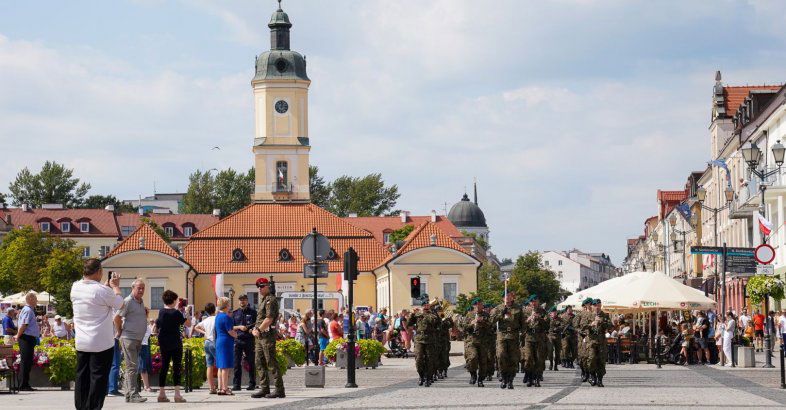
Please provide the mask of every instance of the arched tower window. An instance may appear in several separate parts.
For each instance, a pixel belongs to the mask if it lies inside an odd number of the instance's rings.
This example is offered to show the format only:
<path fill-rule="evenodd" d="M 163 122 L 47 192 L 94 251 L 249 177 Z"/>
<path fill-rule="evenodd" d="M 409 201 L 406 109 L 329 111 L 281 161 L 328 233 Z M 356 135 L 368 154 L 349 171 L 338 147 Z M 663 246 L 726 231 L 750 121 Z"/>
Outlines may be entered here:
<path fill-rule="evenodd" d="M 276 164 L 276 175 L 275 192 L 286 192 L 289 190 L 288 177 L 288 163 L 285 161 L 277 161 Z"/>

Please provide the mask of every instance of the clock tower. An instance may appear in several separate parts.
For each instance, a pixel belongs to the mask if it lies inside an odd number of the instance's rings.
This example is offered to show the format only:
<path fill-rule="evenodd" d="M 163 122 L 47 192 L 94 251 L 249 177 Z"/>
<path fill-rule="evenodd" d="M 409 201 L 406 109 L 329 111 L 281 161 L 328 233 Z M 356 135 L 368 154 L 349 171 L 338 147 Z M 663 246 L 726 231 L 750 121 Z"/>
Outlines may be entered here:
<path fill-rule="evenodd" d="M 255 159 L 255 188 L 252 198 L 255 202 L 309 202 L 309 156 L 310 148 L 308 134 L 308 90 L 310 81 L 306 73 L 306 59 L 297 52 L 290 50 L 290 29 L 292 25 L 287 14 L 282 10 L 279 3 L 279 9 L 274 12 L 269 23 L 271 47 L 256 58 L 255 75 L 251 82 L 253 88 L 255 133 L 253 148 Z"/>

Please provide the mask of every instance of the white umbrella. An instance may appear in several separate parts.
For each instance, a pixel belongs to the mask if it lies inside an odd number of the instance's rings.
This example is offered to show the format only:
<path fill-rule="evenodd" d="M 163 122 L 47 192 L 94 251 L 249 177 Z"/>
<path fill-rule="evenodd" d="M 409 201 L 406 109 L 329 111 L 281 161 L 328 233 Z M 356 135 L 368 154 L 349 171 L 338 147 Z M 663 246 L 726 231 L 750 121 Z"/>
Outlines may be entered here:
<path fill-rule="evenodd" d="M 12 294 L 4 297 L 0 302 L 0 303 L 4 303 L 17 304 L 19 299 L 21 298 L 22 299 L 22 303 L 24 303 L 24 297 L 26 293 L 27 292 L 20 292 L 18 293 Z"/>
<path fill-rule="evenodd" d="M 617 291 L 610 291 L 610 290 L 623 287 L 630 282 L 636 279 L 642 272 L 635 272 L 601 282 L 597 285 L 578 292 L 571 295 L 558 305 L 559 308 L 564 308 L 570 305 L 575 308 L 580 308 L 583 300 L 587 298 L 598 298 L 602 300 L 605 309 L 607 300 L 612 301 L 616 299 Z"/>
<path fill-rule="evenodd" d="M 624 284 L 611 287 L 605 289 L 605 297 L 599 296 L 603 302 L 603 306 L 609 310 L 624 311 L 684 310 L 703 309 L 714 308 L 716 304 L 714 300 L 706 297 L 702 291 L 685 285 L 678 281 L 671 278 L 660 272 L 636 272 L 634 279 Z"/>

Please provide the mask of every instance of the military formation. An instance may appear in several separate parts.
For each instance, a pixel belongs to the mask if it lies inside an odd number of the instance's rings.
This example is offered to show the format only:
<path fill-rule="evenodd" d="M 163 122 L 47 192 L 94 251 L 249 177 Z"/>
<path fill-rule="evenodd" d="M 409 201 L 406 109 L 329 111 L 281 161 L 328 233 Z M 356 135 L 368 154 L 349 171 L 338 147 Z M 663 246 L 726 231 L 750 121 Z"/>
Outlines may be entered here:
<path fill-rule="evenodd" d="M 495 370 L 502 389 L 513 389 L 514 380 L 519 372 L 523 373 L 523 383 L 528 387 L 540 387 L 548 359 L 550 371 L 558 371 L 559 367 L 571 369 L 577 364 L 581 372 L 581 380 L 593 386 L 603 387 L 607 354 L 606 333 L 611 325 L 610 317 L 602 310 L 601 300 L 588 298 L 582 302 L 582 310 L 574 313 L 571 306 L 559 311 L 554 306 L 545 311 L 537 295 L 531 295 L 520 304 L 516 304 L 516 296 L 512 291 L 503 295 L 503 303 L 495 307 L 485 304 L 478 298 L 472 299 L 467 313 L 453 318 L 446 316 L 439 302 L 424 303 L 421 311 L 413 314 L 411 320 L 416 330 L 415 344 L 416 354 L 416 366 L 422 386 L 431 386 L 433 382 L 446 377 L 449 364 L 450 332 L 454 327 L 463 334 L 466 369 L 470 375 L 469 383 L 481 387 L 493 379 Z"/>

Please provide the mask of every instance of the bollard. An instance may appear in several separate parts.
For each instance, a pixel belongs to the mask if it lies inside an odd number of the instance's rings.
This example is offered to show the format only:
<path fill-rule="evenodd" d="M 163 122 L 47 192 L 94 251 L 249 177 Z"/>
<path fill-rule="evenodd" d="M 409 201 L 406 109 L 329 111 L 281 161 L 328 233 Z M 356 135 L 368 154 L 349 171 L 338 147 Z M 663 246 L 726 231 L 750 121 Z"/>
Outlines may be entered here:
<path fill-rule="evenodd" d="M 185 376 L 184 391 L 187 393 L 193 391 L 192 383 L 193 379 L 193 357 L 191 348 L 187 348 L 185 351 L 184 360 L 185 364 L 184 369 Z"/>
<path fill-rule="evenodd" d="M 734 339 L 732 336 L 731 345 L 731 367 L 736 367 L 735 352 L 735 346 Z"/>
<path fill-rule="evenodd" d="M 660 337 L 656 337 L 656 349 L 655 356 L 656 364 L 658 369 L 662 368 L 661 363 L 661 354 Z"/>

